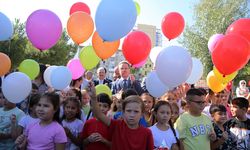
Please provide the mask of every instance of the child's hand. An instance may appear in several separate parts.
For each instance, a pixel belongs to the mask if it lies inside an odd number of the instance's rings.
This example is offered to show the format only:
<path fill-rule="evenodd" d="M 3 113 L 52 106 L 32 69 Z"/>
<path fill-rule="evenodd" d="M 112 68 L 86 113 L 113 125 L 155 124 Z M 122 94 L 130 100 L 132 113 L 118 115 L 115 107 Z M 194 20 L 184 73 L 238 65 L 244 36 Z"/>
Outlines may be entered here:
<path fill-rule="evenodd" d="M 210 140 L 213 141 L 217 140 L 216 139 L 216 135 L 212 130 L 208 135 Z"/>
<path fill-rule="evenodd" d="M 71 131 L 66 127 L 64 127 L 64 131 L 65 131 L 67 137 L 71 137 L 72 135 Z"/>
<path fill-rule="evenodd" d="M 91 99 L 96 97 L 96 90 L 93 82 L 91 81 L 90 80 L 88 87 L 89 97 L 90 95 Z"/>
<path fill-rule="evenodd" d="M 228 133 L 226 131 L 222 133 L 222 137 L 220 137 L 224 139 L 222 140 L 225 140 L 225 142 L 228 138 Z"/>
<path fill-rule="evenodd" d="M 97 141 L 102 142 L 106 141 L 105 140 L 102 136 L 101 134 L 97 133 L 96 132 L 97 140 Z"/>
<path fill-rule="evenodd" d="M 97 142 L 98 138 L 98 133 L 93 133 L 88 137 L 88 141 L 92 143 L 95 142 Z"/>
<path fill-rule="evenodd" d="M 17 147 L 21 149 L 24 148 L 27 142 L 27 139 L 25 135 L 23 134 L 19 136 L 15 141 L 15 145 L 17 145 Z"/>

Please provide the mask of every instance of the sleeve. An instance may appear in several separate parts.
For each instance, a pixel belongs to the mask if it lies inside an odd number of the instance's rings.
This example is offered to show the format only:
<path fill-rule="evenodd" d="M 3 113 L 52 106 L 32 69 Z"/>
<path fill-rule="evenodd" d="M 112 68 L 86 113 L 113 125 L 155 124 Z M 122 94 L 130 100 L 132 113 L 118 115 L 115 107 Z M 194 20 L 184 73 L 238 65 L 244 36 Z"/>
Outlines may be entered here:
<path fill-rule="evenodd" d="M 180 136 L 178 137 L 181 139 L 185 139 L 187 135 L 186 134 L 187 128 L 186 130 L 186 126 L 185 119 L 184 121 L 182 117 L 181 117 L 179 118 L 178 118 L 175 124 L 175 127 L 178 132 Z"/>
<path fill-rule="evenodd" d="M 112 138 L 112 135 L 114 134 L 114 130 L 115 131 L 117 126 L 121 126 L 122 124 L 121 125 L 122 121 L 123 120 L 117 120 L 111 119 L 111 121 L 110 125 L 108 129 L 108 133 Z"/>
<path fill-rule="evenodd" d="M 150 129 L 147 129 L 148 133 L 147 140 L 147 150 L 153 150 L 154 148 L 154 144 L 153 137 L 152 133 Z"/>
<path fill-rule="evenodd" d="M 57 125 L 56 129 L 57 127 L 56 132 L 54 138 L 54 143 L 66 143 L 67 141 L 67 137 L 65 132 L 62 126 L 58 124 Z"/>
<path fill-rule="evenodd" d="M 137 92 L 140 96 L 141 95 L 143 91 L 143 90 L 140 83 L 138 83 L 140 82 L 136 80 L 135 82 L 134 80 L 133 87 Z"/>
<path fill-rule="evenodd" d="M 23 117 L 22 117 L 18 123 L 18 125 L 24 128 L 26 128 L 26 123 L 27 125 L 26 118 L 28 117 L 25 116 Z"/>
<path fill-rule="evenodd" d="M 116 82 L 112 82 L 111 84 L 111 88 L 112 94 L 116 94 L 117 92 Z"/>

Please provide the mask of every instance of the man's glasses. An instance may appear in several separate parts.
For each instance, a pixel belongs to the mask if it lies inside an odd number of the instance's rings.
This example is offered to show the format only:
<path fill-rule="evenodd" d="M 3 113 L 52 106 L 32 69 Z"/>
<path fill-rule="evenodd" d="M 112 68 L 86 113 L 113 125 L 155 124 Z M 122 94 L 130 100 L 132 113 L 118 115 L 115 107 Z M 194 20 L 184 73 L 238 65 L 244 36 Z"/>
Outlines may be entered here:
<path fill-rule="evenodd" d="M 200 105 L 204 105 L 205 103 L 205 101 L 200 101 L 188 100 L 190 101 Z"/>

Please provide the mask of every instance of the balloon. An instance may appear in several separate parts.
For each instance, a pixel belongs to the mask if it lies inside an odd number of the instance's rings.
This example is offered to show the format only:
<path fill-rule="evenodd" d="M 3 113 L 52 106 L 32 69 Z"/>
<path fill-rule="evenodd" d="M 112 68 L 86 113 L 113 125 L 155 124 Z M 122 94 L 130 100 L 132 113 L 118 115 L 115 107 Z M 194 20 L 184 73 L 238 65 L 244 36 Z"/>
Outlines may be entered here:
<path fill-rule="evenodd" d="M 122 38 L 123 37 L 129 33 L 133 28 L 136 22 L 136 20 L 137 14 L 135 5 L 133 1 L 131 0 L 104 0 L 102 1 L 101 1 L 96 11 L 95 20 L 96 25 L 96 29 L 100 36 L 105 41 L 115 41 Z"/>
<path fill-rule="evenodd" d="M 11 61 L 8 55 L 5 54 L 0 52 L 0 61 L 1 59 L 0 64 L 0 77 L 4 75 L 9 72 L 9 71 L 11 67 Z"/>
<path fill-rule="evenodd" d="M 97 32 L 94 32 L 92 39 L 92 44 L 96 54 L 98 57 L 104 60 L 105 59 L 107 59 L 113 55 L 118 49 L 120 44 L 120 40 L 115 41 L 111 42 L 106 41 L 106 42 L 102 39 L 101 38 L 98 34 Z"/>
<path fill-rule="evenodd" d="M 226 88 L 227 91 L 231 91 L 233 85 L 231 80 L 230 82 L 227 83 Z"/>
<path fill-rule="evenodd" d="M 136 7 L 137 16 L 139 16 L 140 12 L 140 6 L 138 2 L 134 1 L 134 3 Z"/>
<path fill-rule="evenodd" d="M 50 78 L 51 84 L 53 88 L 58 90 L 62 90 L 69 86 L 70 83 L 72 79 L 72 77 L 71 73 L 67 67 L 63 66 L 59 66 L 57 67 L 51 72 L 51 76 Z"/>
<path fill-rule="evenodd" d="M 157 58 L 155 68 L 156 66 L 156 72 L 159 78 L 166 86 L 171 87 L 176 87 L 182 83 L 184 83 L 189 77 L 191 73 L 192 69 L 192 60 L 191 56 L 186 49 L 183 48 L 178 46 L 169 46 L 171 47 L 164 48 L 159 54 Z"/>
<path fill-rule="evenodd" d="M 219 82 L 223 83 L 227 83 L 234 79 L 238 73 L 238 71 L 231 73 L 233 74 L 225 75 L 221 74 L 216 68 L 217 67 L 213 67 L 213 71 L 215 75 Z"/>
<path fill-rule="evenodd" d="M 75 3 L 71 6 L 70 11 L 70 15 L 72 15 L 74 13 L 79 11 L 84 12 L 90 15 L 91 15 L 90 9 L 87 4 L 86 4 L 82 2 L 78 2 L 76 3 Z"/>
<path fill-rule="evenodd" d="M 248 41 L 244 38 L 238 35 L 234 34 L 229 34 L 222 38 L 217 44 L 215 48 L 212 53 L 212 59 L 213 63 L 220 73 L 224 75 L 228 75 L 233 73 L 234 72 L 243 68 L 248 61 L 249 60 L 250 48 Z"/>
<path fill-rule="evenodd" d="M 52 87 L 51 81 L 50 77 L 51 79 L 51 73 L 55 68 L 56 70 L 57 66 L 50 66 L 45 70 L 44 75 L 44 80 L 46 84 L 50 87 Z"/>
<path fill-rule="evenodd" d="M 88 39 L 91 35 L 93 33 L 94 27 L 94 23 L 91 17 L 91 16 L 86 13 L 82 12 L 75 12 L 77 13 L 73 13 L 68 20 L 67 25 L 67 31 L 69 35 L 75 43 L 79 45 L 80 44 L 88 40 Z"/>
<path fill-rule="evenodd" d="M 194 84 L 199 81 L 200 77 L 201 78 L 203 74 L 203 66 L 200 60 L 196 58 L 192 58 L 192 63 L 193 65 L 191 73 L 189 77 L 186 82 L 186 83 L 193 84 Z"/>
<path fill-rule="evenodd" d="M 79 58 L 83 67 L 87 70 L 91 70 L 92 68 L 97 67 L 95 66 L 99 63 L 100 59 L 96 54 L 94 51 L 93 47 L 92 46 L 89 46 L 85 47 L 80 51 Z"/>
<path fill-rule="evenodd" d="M 212 52 L 216 45 L 219 40 L 225 36 L 222 34 L 215 34 L 211 36 L 208 42 L 208 48 L 210 52 Z"/>
<path fill-rule="evenodd" d="M 123 42 L 122 49 L 123 54 L 127 61 L 128 60 L 133 66 L 133 64 L 137 64 L 146 59 L 148 56 L 150 52 L 151 48 L 151 40 L 149 36 L 145 33 L 141 31 L 134 31 L 130 33 L 129 33 L 127 37 L 125 38 Z"/>
<path fill-rule="evenodd" d="M 148 91 L 152 96 L 157 97 L 161 97 L 164 93 L 168 91 L 169 89 L 158 77 L 156 71 L 151 71 L 151 72 L 147 74 L 146 81 L 146 87 Z"/>
<path fill-rule="evenodd" d="M 103 93 L 104 93 L 110 96 L 111 97 L 112 97 L 112 93 L 110 89 L 107 85 L 102 84 L 98 84 L 100 85 L 95 86 L 96 90 L 96 95 Z"/>
<path fill-rule="evenodd" d="M 160 53 L 163 48 L 158 46 L 157 46 L 153 48 L 152 48 L 150 52 L 149 56 L 153 64 L 155 64 L 158 54 Z"/>
<path fill-rule="evenodd" d="M 142 67 L 147 61 L 147 57 L 146 59 L 137 64 L 133 65 L 134 68 L 138 68 Z"/>
<path fill-rule="evenodd" d="M 163 19 L 161 24 L 161 28 L 164 35 L 170 40 L 174 39 L 175 38 L 180 35 L 183 31 L 184 30 L 185 22 L 183 16 L 177 12 L 172 12 L 167 14 L 166 14 Z"/>
<path fill-rule="evenodd" d="M 250 19 L 248 18 L 243 18 L 239 19 L 233 22 L 227 29 L 226 34 L 238 34 L 242 36 L 248 40 L 250 43 L 250 28 L 249 30 L 250 23 Z"/>
<path fill-rule="evenodd" d="M 79 59 L 71 59 L 67 64 L 67 66 L 70 71 L 72 75 L 72 79 L 74 80 L 80 78 L 83 74 L 85 70 L 84 69 Z"/>
<path fill-rule="evenodd" d="M 215 75 L 213 71 L 210 71 L 208 75 L 207 76 L 206 81 L 207 79 L 207 84 L 208 86 L 212 91 L 217 93 L 222 91 L 226 86 L 227 85 L 220 83 L 222 82 L 219 82 Z"/>
<path fill-rule="evenodd" d="M 19 71 L 24 73 L 32 80 L 33 80 L 38 76 L 40 71 L 40 67 L 38 63 L 34 60 L 30 59 L 25 59 L 27 60 L 22 61 L 19 66 L 19 68 L 18 66 Z"/>
<path fill-rule="evenodd" d="M 32 83 L 30 79 L 26 74 L 19 72 L 15 72 L 10 74 L 5 78 L 4 79 L 2 85 L 2 90 L 3 94 L 8 101 L 12 103 L 18 103 L 22 101 L 30 94 L 32 87 Z"/>
<path fill-rule="evenodd" d="M 3 41 L 8 40 L 12 37 L 13 33 L 13 26 L 11 22 L 8 17 L 4 14 L 0 12 L 0 41 Z"/>
<path fill-rule="evenodd" d="M 34 47 L 35 47 L 40 50 L 45 50 L 50 48 L 55 45 L 60 38 L 62 33 L 62 24 L 58 16 L 53 12 L 49 10 L 41 9 L 33 12 L 28 18 L 26 24 L 26 32 L 29 40 L 30 40 Z"/>

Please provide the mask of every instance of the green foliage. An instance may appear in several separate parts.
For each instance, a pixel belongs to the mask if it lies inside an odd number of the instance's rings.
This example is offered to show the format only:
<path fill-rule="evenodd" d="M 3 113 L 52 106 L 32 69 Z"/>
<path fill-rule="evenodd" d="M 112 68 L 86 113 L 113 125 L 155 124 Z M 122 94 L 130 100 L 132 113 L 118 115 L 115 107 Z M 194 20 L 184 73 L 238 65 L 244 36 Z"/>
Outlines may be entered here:
<path fill-rule="evenodd" d="M 190 51 L 193 57 L 200 58 L 203 63 L 204 67 L 204 78 L 208 73 L 208 72 L 212 70 L 212 65 L 211 56 L 208 49 L 207 44 L 209 39 L 213 34 L 220 33 L 224 33 L 229 25 L 235 20 L 248 16 L 247 0 L 201 0 L 196 4 L 194 6 L 194 23 L 191 25 L 187 25 L 185 29 L 182 37 L 179 42 Z M 239 77 L 242 74 L 250 74 L 250 72 L 244 72 L 248 69 L 244 69 L 239 73 Z M 248 65 L 246 68 L 250 67 Z"/>

